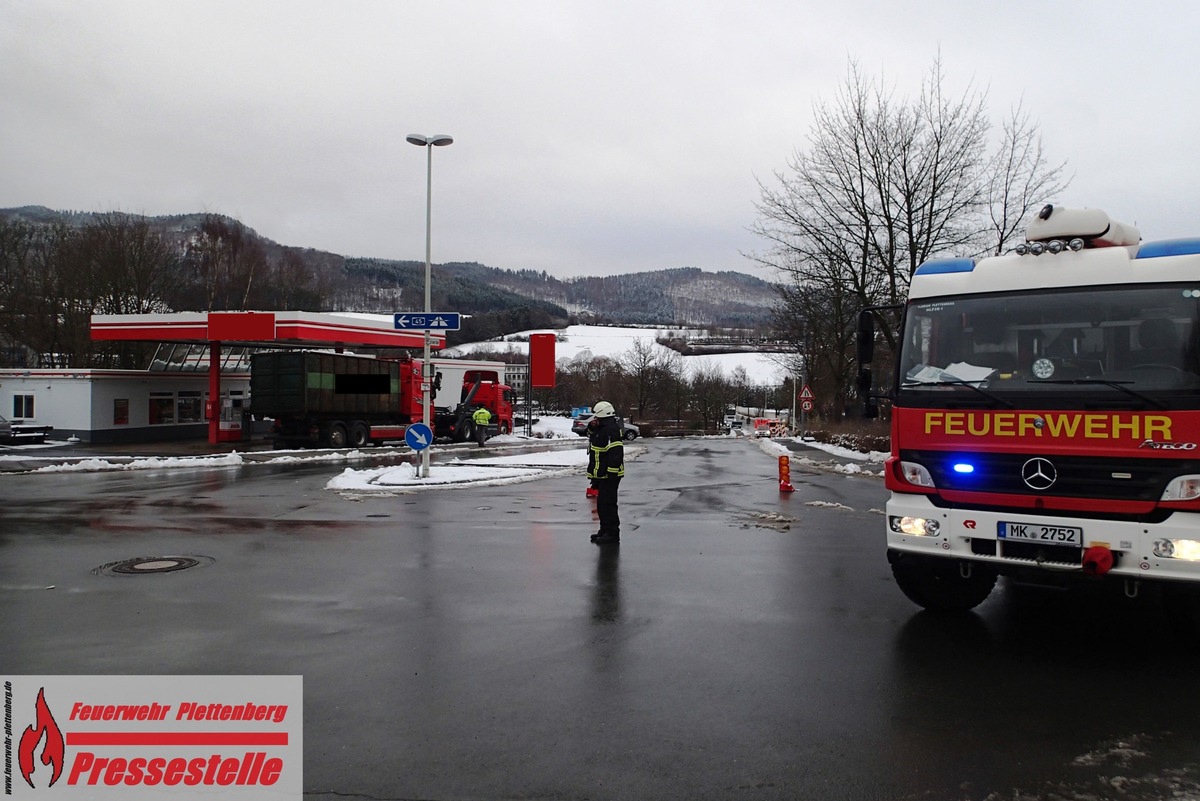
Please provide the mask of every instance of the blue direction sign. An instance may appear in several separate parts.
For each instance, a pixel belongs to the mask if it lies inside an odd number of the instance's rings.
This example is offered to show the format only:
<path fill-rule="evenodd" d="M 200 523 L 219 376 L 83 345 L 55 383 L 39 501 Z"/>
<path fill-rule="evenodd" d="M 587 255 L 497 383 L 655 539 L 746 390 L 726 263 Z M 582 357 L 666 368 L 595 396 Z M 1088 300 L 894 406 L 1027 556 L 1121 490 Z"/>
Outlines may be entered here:
<path fill-rule="evenodd" d="M 433 434 L 429 426 L 423 423 L 415 423 L 408 426 L 405 432 L 405 441 L 413 450 L 420 451 L 429 447 L 433 441 Z"/>
<path fill-rule="evenodd" d="M 460 330 L 461 313 L 435 312 L 427 313 L 394 313 L 394 329 L 399 330 L 438 330 L 443 331 Z"/>

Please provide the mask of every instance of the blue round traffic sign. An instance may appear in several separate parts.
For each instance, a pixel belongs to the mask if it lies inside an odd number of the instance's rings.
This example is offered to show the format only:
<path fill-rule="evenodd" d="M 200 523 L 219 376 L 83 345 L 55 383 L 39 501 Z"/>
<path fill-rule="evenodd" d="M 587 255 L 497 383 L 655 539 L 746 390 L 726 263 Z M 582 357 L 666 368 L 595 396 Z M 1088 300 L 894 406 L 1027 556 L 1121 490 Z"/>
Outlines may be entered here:
<path fill-rule="evenodd" d="M 429 426 L 423 423 L 415 423 L 408 426 L 405 432 L 405 442 L 413 449 L 419 451 L 429 447 L 433 441 L 433 433 Z"/>

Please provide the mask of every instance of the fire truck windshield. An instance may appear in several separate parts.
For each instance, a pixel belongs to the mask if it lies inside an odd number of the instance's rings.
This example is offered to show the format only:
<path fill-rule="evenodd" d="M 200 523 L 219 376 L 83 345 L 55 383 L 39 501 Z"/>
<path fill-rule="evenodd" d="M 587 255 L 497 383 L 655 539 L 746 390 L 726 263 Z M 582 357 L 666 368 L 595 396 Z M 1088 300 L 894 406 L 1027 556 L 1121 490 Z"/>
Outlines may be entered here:
<path fill-rule="evenodd" d="M 1194 396 L 1200 393 L 1200 283 L 1089 287 L 920 299 L 908 305 L 901 345 L 898 400 L 924 398 L 922 404 L 983 389 L 996 398 L 1012 393 L 1047 393 L 1092 398 L 1099 396 L 1151 397 L 1155 395 Z"/>

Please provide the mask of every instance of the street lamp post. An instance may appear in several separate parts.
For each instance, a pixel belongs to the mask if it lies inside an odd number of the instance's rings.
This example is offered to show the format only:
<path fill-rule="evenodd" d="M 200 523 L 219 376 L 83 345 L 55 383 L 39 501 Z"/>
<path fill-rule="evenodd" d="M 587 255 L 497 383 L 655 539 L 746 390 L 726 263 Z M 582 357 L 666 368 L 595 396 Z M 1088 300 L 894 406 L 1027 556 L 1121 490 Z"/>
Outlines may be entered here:
<path fill-rule="evenodd" d="M 427 152 L 426 254 L 425 269 L 424 308 L 427 323 L 431 312 L 431 215 L 432 169 L 432 148 L 436 146 L 446 146 L 452 144 L 453 138 L 447 135 L 426 136 L 417 134 L 411 134 L 406 137 L 406 141 L 414 145 L 424 147 Z M 424 329 L 424 356 L 422 372 L 423 406 L 423 421 L 432 431 L 430 389 L 433 378 L 430 355 L 430 329 Z M 421 478 L 428 478 L 430 470 L 430 448 L 426 447 L 421 452 Z"/>

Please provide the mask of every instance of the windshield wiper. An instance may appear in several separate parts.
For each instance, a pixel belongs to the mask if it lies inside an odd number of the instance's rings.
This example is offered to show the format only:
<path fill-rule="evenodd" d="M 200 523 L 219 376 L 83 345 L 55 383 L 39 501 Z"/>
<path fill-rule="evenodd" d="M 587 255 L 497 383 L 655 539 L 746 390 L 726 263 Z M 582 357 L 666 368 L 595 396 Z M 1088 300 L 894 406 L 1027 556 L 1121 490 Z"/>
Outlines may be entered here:
<path fill-rule="evenodd" d="M 1116 381 L 1092 378 L 1079 378 L 1075 379 L 1033 379 L 1026 382 L 1033 384 L 1056 384 L 1079 385 L 1102 385 L 1110 387 L 1156 407 L 1161 410 L 1168 409 L 1166 405 L 1154 398 L 1145 394 L 1129 388 L 1123 385 L 1133 383 L 1132 381 Z"/>
<path fill-rule="evenodd" d="M 978 386 L 978 382 L 972 382 L 961 380 L 942 379 L 937 381 L 926 382 L 920 381 L 912 381 L 901 383 L 900 389 L 908 389 L 918 387 L 963 386 L 968 387 L 993 402 L 1010 409 L 1015 408 L 1015 404 Z"/>

